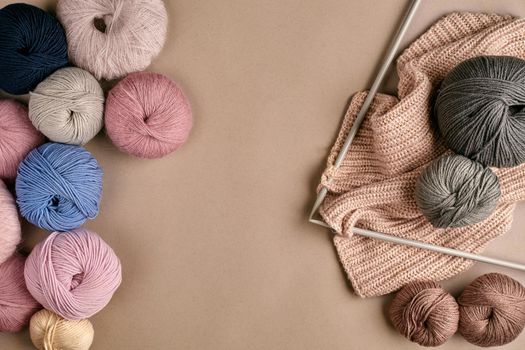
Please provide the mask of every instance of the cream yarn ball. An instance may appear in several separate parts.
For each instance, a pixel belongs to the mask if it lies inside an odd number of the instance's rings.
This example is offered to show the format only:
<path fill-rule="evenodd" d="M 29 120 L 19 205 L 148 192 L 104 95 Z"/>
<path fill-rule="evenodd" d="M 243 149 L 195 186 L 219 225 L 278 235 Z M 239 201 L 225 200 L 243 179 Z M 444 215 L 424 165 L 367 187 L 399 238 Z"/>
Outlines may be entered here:
<path fill-rule="evenodd" d="M 105 79 L 109 80 L 122 77 L 129 73 L 144 70 L 158 54 L 161 50 L 166 39 L 168 18 L 163 0 L 59 0 L 57 7 L 57 15 L 66 32 L 68 44 L 69 57 L 73 64 L 89 71 L 98 79 Z"/>
<path fill-rule="evenodd" d="M 57 71 L 40 83 L 30 95 L 29 108 L 29 117 L 34 126 L 52 141 L 76 145 L 83 145 L 92 139 L 101 129 L 103 125 L 104 101 L 104 93 L 98 81 L 88 72 L 74 67 L 68 67 Z"/>
<path fill-rule="evenodd" d="M 34 346 L 40 350 L 85 350 L 89 349 L 93 341 L 94 335 L 94 328 L 89 320 L 72 321 L 64 319 L 49 310 L 43 309 L 33 315 L 30 321 L 30 336 Z"/>
<path fill-rule="evenodd" d="M 58 70 L 38 85 L 34 91 L 30 93 L 29 106 L 29 118 L 35 127 L 52 141 L 77 145 L 84 145 L 99 132 L 104 124 L 104 92 L 96 79 L 86 71 L 76 67 L 69 67 Z"/>

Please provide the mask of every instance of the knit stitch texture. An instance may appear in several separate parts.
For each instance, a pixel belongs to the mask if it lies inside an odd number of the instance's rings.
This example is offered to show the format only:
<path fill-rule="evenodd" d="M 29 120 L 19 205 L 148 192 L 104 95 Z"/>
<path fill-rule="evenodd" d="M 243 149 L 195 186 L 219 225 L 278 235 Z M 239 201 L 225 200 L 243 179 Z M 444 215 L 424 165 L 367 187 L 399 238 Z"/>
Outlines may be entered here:
<path fill-rule="evenodd" d="M 525 199 L 525 165 L 504 169 L 494 169 L 500 181 L 502 194 L 496 210 L 488 219 L 475 225 L 458 228 L 435 229 L 417 208 L 414 196 L 415 181 L 420 173 L 431 161 L 449 152 L 440 137 L 432 115 L 432 106 L 436 91 L 446 74 L 459 63 L 469 58 L 482 55 L 508 55 L 525 59 L 525 20 L 493 14 L 467 13 L 453 13 L 440 20 L 406 49 L 397 60 L 398 83 L 398 97 L 382 94 L 377 95 L 352 145 L 340 168 L 335 170 L 333 165 L 349 130 L 366 96 L 366 92 L 359 92 L 353 97 L 339 134 L 329 156 L 327 167 L 322 176 L 321 184 L 330 190 L 320 210 L 325 221 L 337 232 L 334 241 L 339 257 L 356 293 L 362 297 L 380 296 L 395 291 L 407 283 L 418 280 L 441 280 L 449 278 L 469 268 L 473 262 L 465 259 L 352 235 L 351 228 L 356 226 L 393 235 L 476 253 L 481 252 L 491 240 L 505 233 L 510 229 L 515 202 Z"/>

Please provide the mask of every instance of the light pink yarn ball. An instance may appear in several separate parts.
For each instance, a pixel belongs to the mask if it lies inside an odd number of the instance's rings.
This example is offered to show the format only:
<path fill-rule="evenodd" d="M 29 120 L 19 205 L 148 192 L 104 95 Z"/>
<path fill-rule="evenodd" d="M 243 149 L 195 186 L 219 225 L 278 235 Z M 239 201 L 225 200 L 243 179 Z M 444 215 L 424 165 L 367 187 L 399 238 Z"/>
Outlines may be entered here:
<path fill-rule="evenodd" d="M 0 265 L 0 332 L 17 332 L 21 330 L 29 323 L 31 316 L 41 308 L 37 301 L 31 295 L 26 287 L 24 277 L 24 266 L 25 258 L 17 253 L 15 253 L 6 261 Z"/>
<path fill-rule="evenodd" d="M 52 233 L 47 239 L 36 246 L 27 259 L 25 267 L 25 279 L 28 289 L 34 298 L 38 301 L 47 309 L 69 320 L 78 320 L 87 319 L 105 307 L 109 302 L 113 294 L 121 283 L 121 264 L 114 252 L 96 233 L 83 229 L 78 229 L 73 231 L 58 233 Z"/>
<path fill-rule="evenodd" d="M 192 112 L 188 101 L 180 87 L 165 75 L 147 72 L 132 73 L 116 85 L 110 92 L 106 101 L 105 124 L 108 135 L 115 145 L 124 152 L 143 158 L 160 158 L 174 151 L 187 140 L 192 126 Z"/>
<path fill-rule="evenodd" d="M 0 264 L 7 260 L 15 251 L 21 239 L 21 228 L 17 209 L 14 198 L 6 187 L 3 181 L 0 179 Z"/>
<path fill-rule="evenodd" d="M 45 137 L 35 129 L 28 117 L 28 111 L 26 107 L 17 101 L 9 99 L 0 100 L 0 179 L 8 181 L 13 181 L 16 177 L 17 169 L 19 164 L 31 150 L 44 143 Z"/>
<path fill-rule="evenodd" d="M 59 0 L 57 8 L 57 15 L 65 30 L 68 43 L 69 58 L 77 66 L 90 72 L 98 79 L 112 79 L 119 78 L 131 72 L 144 70 L 158 54 L 161 50 L 166 39 L 167 27 L 167 12 L 162 0 Z"/>

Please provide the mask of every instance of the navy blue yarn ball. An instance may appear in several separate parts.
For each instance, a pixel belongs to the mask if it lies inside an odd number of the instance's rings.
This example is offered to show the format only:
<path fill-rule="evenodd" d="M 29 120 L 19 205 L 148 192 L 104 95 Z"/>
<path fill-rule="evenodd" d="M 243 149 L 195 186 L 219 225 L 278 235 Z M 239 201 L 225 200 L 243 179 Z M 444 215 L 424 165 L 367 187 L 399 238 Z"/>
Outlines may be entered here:
<path fill-rule="evenodd" d="M 13 4 L 0 9 L 0 88 L 11 94 L 23 94 L 27 93 L 48 76 L 56 70 L 67 65 L 68 61 L 66 36 L 62 27 L 55 17 L 34 6 L 25 4 Z"/>
<path fill-rule="evenodd" d="M 16 181 L 16 188 L 17 202 L 22 216 L 35 225 L 50 231 L 68 231 L 78 228 L 88 219 L 92 219 L 97 216 L 102 192 L 102 171 L 96 159 L 86 150 L 79 146 L 56 143 L 47 143 L 30 152 L 26 158 L 20 164 Z"/>

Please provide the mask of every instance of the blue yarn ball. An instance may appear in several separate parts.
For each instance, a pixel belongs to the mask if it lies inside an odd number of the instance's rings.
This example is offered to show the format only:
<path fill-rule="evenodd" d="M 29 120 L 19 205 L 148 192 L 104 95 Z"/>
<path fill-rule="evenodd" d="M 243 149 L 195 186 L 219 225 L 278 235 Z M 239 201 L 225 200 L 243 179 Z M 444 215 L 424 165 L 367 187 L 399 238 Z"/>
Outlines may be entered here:
<path fill-rule="evenodd" d="M 53 16 L 34 6 L 25 4 L 13 4 L 0 9 L 0 88 L 11 94 L 23 94 L 27 93 L 48 76 L 56 70 L 68 64 L 66 35 L 60 24 Z"/>
<path fill-rule="evenodd" d="M 22 216 L 32 223 L 44 229 L 52 231 L 68 231 L 79 227 L 88 219 L 92 219 L 97 216 L 102 192 L 102 171 L 96 159 L 86 150 L 79 146 L 54 143 L 47 143 L 30 152 L 26 158 L 20 164 L 16 181 L 17 202 Z"/>

